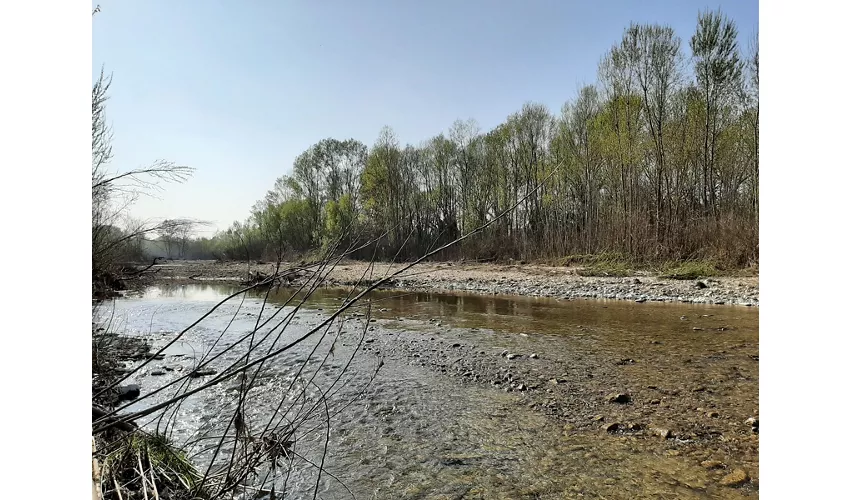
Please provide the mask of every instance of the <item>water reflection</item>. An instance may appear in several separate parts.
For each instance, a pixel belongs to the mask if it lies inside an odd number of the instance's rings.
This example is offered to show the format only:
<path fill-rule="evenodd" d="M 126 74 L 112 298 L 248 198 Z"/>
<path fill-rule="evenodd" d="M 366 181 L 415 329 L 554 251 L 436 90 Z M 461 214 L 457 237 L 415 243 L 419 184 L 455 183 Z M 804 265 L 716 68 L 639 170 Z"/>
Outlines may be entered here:
<path fill-rule="evenodd" d="M 700 466 L 698 462 L 715 456 L 684 457 L 666 454 L 676 444 L 653 439 L 636 441 L 589 433 L 565 433 L 555 421 L 521 403 L 520 396 L 484 385 L 460 385 L 425 368 L 390 359 L 366 394 L 354 396 L 356 385 L 338 395 L 338 403 L 356 399 L 333 429 L 327 466 L 362 498 L 737 498 L 754 493 L 750 490 L 717 489 L 717 472 Z M 758 366 L 729 346 L 744 344 L 757 350 L 759 311 L 742 307 L 593 300 L 565 300 L 484 295 L 390 291 L 369 294 L 378 323 L 369 335 L 377 336 L 383 327 L 396 328 L 393 338 L 400 337 L 399 330 L 444 331 L 456 327 L 477 328 L 483 331 L 453 330 L 459 336 L 468 335 L 483 352 L 497 352 L 505 345 L 543 354 L 540 363 L 579 358 L 592 365 L 597 377 L 614 388 L 629 387 L 642 398 L 646 422 L 676 425 L 682 417 L 695 418 L 682 408 L 667 414 L 659 410 L 687 398 L 653 393 L 655 387 L 686 392 L 697 383 L 710 387 L 690 409 L 710 405 L 724 415 L 741 411 L 758 403 Z M 130 329 L 171 332 L 180 330 L 238 287 L 203 283 L 193 285 L 151 287 L 137 300 L 124 301 Z M 177 343 L 169 353 L 194 358 L 194 351 L 211 344 L 237 311 L 237 300 L 190 332 L 189 343 Z M 350 290 L 320 288 L 310 298 L 307 311 L 292 327 L 300 332 L 319 322 L 320 316 L 340 306 Z M 259 388 L 260 409 L 273 407 L 288 373 L 306 354 L 295 351 L 271 364 L 268 382 Z M 220 414 L 222 402 L 230 402 L 227 383 L 196 404 L 199 412 L 186 414 L 183 425 L 196 427 Z M 246 302 L 230 331 L 235 338 L 255 325 L 263 292 L 255 292 Z M 327 498 L 345 498 L 347 492 L 328 479 L 321 492 Z M 282 289 L 271 292 L 269 302 L 280 306 L 292 297 L 296 290 Z M 353 365 L 366 377 L 371 371 L 374 358 L 363 355 Z M 308 436 L 301 442 L 307 451 L 321 449 L 321 436 Z M 757 443 L 745 461 L 757 475 Z M 312 474 L 295 479 L 308 491 L 316 481 Z M 637 358 L 637 364 L 616 368 L 612 360 Z M 164 363 L 179 368 L 177 361 L 167 357 Z M 656 405 L 647 402 L 652 396 L 664 400 Z M 739 357 L 725 361 L 726 351 Z M 529 334 L 507 336 L 500 332 Z M 731 446 L 725 440 L 717 449 Z"/>

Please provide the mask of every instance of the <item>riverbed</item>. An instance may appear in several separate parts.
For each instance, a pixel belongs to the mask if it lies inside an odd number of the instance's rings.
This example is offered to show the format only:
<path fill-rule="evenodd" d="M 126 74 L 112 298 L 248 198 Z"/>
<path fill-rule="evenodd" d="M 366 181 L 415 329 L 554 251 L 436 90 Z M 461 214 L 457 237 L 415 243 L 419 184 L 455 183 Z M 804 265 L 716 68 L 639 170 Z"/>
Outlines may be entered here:
<path fill-rule="evenodd" d="M 272 416 L 298 422 L 291 473 L 286 482 L 288 498 L 309 498 L 318 478 L 320 498 L 737 498 L 758 496 L 758 405 L 758 309 L 753 307 L 528 297 L 463 293 L 378 290 L 346 311 L 343 321 L 316 333 L 264 363 L 246 407 L 248 429 L 261 430 Z M 126 381 L 140 384 L 143 398 L 124 409 L 131 412 L 165 400 L 173 393 L 166 390 L 146 398 L 155 389 L 192 371 L 206 353 L 221 355 L 208 366 L 219 373 L 246 353 L 247 342 L 228 348 L 256 328 L 256 342 L 293 309 L 301 295 L 284 289 L 229 300 L 165 351 L 165 358 L 151 362 Z M 101 314 L 112 318 L 113 331 L 148 338 L 157 350 L 236 288 L 226 284 L 156 285 L 118 300 Z M 230 416 L 239 394 L 237 377 L 189 398 L 174 414 L 175 425 L 166 427 L 176 441 L 187 446 L 201 465 L 211 460 L 204 446 Z M 273 338 L 275 348 L 297 339 L 321 323 L 351 296 L 348 288 L 320 288 L 255 352 L 265 354 Z M 189 379 L 194 386 L 210 380 L 215 374 Z M 149 418 L 145 426 L 164 428 L 163 420 Z M 316 466 L 324 457 L 323 475 L 319 479 Z"/>

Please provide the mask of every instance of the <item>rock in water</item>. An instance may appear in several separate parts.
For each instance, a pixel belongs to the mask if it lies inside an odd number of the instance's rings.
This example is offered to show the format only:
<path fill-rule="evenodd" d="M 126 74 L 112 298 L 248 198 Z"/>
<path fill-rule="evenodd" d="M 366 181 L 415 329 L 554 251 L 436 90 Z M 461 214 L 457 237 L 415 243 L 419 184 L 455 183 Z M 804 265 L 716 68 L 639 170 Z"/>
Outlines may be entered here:
<path fill-rule="evenodd" d="M 660 437 L 663 439 L 667 439 L 671 437 L 672 435 L 671 431 L 669 429 L 663 428 L 652 428 L 651 431 L 653 435 Z"/>
<path fill-rule="evenodd" d="M 138 384 L 130 384 L 118 387 L 118 397 L 120 401 L 125 401 L 137 399 L 140 394 L 140 388 Z"/>
<path fill-rule="evenodd" d="M 611 433 L 615 433 L 619 431 L 621 427 L 621 424 L 615 422 L 607 425 L 603 426 L 606 432 Z"/>
<path fill-rule="evenodd" d="M 729 474 L 724 477 L 720 481 L 721 486 L 737 487 L 742 485 L 750 479 L 747 472 L 742 469 L 735 469 Z"/>
<path fill-rule="evenodd" d="M 607 396 L 607 400 L 612 403 L 624 404 L 631 402 L 631 396 L 627 394 L 621 393 L 612 393 Z"/>

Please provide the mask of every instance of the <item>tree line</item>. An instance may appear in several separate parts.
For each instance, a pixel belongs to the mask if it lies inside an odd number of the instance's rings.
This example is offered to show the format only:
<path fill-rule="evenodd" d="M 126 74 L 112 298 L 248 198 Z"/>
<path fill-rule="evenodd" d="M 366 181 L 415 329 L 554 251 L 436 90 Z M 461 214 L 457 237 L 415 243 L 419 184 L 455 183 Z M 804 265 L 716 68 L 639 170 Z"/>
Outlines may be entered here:
<path fill-rule="evenodd" d="M 737 24 L 720 11 L 699 12 L 695 31 L 686 44 L 669 26 L 632 23 L 600 60 L 597 83 L 585 86 L 557 114 L 538 103 L 527 103 L 492 130 L 482 131 L 474 120 L 456 121 L 448 130 L 418 145 L 400 144 L 392 129 L 385 126 L 371 148 L 356 140 L 323 139 L 295 158 L 291 174 L 280 177 L 262 200 L 254 204 L 249 218 L 194 244 L 215 257 L 234 259 L 284 258 L 333 245 L 344 247 L 375 240 L 352 255 L 361 258 L 410 258 L 452 240 L 517 205 L 507 216 L 448 251 L 443 258 L 549 259 L 578 254 L 617 253 L 636 261 L 702 258 L 742 267 L 758 261 L 758 40 L 745 49 L 739 48 Z"/>

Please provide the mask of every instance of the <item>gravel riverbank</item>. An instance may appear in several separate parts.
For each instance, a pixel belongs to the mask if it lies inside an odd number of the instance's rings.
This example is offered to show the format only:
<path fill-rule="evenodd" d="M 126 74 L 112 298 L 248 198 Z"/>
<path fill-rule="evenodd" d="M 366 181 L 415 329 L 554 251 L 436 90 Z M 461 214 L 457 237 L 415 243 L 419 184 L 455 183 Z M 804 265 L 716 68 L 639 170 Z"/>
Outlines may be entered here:
<path fill-rule="evenodd" d="M 414 291 L 463 291 L 486 294 L 534 296 L 568 299 L 577 298 L 615 299 L 641 302 L 648 301 L 759 306 L 759 277 L 720 277 L 695 280 L 677 280 L 660 278 L 649 273 L 641 273 L 628 277 L 590 277 L 577 275 L 578 267 L 560 267 L 535 264 L 519 264 L 507 265 L 483 263 L 428 262 L 417 265 L 396 278 L 384 288 Z M 258 272 L 271 274 L 276 266 L 268 263 L 244 263 L 205 261 L 170 261 L 154 267 L 155 273 L 148 279 L 157 283 L 237 282 L 248 279 L 250 273 Z M 348 286 L 356 284 L 362 277 L 371 282 L 397 270 L 404 264 L 376 263 L 369 273 L 369 264 L 364 262 L 346 261 L 336 266 L 329 274 L 325 284 L 329 286 Z"/>

